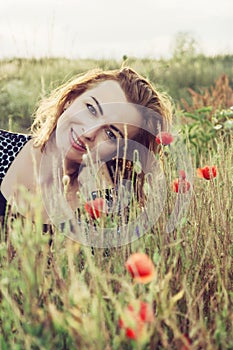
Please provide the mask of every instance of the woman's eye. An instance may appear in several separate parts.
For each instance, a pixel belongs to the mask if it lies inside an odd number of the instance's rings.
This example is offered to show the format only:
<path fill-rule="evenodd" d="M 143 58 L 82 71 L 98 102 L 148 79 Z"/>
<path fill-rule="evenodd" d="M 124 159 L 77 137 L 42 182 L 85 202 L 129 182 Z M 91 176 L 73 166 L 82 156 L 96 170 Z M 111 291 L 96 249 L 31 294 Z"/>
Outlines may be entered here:
<path fill-rule="evenodd" d="M 109 140 L 114 141 L 118 138 L 116 136 L 110 129 L 106 129 L 105 132 L 107 136 L 109 139 Z"/>
<path fill-rule="evenodd" d="M 95 108 L 92 104 L 86 103 L 87 108 L 92 115 L 96 116 L 97 114 L 97 112 Z"/>

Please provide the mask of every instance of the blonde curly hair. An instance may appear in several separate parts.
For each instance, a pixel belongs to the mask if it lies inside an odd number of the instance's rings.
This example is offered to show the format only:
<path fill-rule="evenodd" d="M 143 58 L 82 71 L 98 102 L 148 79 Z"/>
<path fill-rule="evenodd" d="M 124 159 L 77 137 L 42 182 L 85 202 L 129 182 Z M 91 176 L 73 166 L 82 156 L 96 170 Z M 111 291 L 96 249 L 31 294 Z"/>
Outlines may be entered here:
<path fill-rule="evenodd" d="M 56 128 L 57 122 L 60 116 L 63 112 L 67 103 L 71 102 L 87 90 L 99 83 L 103 81 L 110 80 L 117 81 L 120 85 L 126 96 L 128 102 L 139 106 L 146 107 L 145 110 L 153 112 L 160 116 L 160 130 L 167 130 L 171 124 L 172 118 L 172 111 L 173 109 L 171 100 L 166 94 L 159 92 L 153 87 L 151 83 L 131 68 L 124 67 L 119 69 L 106 71 L 98 70 L 92 70 L 75 78 L 54 90 L 49 97 L 43 100 L 35 113 L 35 118 L 31 128 L 32 135 L 34 139 L 34 146 L 39 147 L 43 150 L 50 136 Z M 154 135 L 158 132 L 158 119 L 154 118 L 153 113 L 145 119 L 147 124 L 146 129 L 152 131 L 151 135 L 143 128 L 136 137 L 137 141 L 144 145 L 151 150 L 156 151 L 158 145 L 156 144 Z"/>

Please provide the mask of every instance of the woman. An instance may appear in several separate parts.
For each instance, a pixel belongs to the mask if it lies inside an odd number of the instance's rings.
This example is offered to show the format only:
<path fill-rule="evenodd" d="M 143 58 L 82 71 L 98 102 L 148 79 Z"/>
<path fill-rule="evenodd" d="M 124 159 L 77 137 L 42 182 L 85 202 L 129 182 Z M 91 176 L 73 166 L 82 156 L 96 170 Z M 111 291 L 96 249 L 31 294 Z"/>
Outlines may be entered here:
<path fill-rule="evenodd" d="M 101 164 L 98 169 L 102 182 L 101 186 L 114 187 L 119 179 L 118 173 L 123 173 L 123 177 L 132 175 L 132 168 L 135 145 L 142 146 L 140 161 L 145 165 L 149 159 L 145 150 L 156 153 L 158 145 L 155 141 L 155 136 L 159 131 L 167 129 L 171 123 L 172 113 L 170 99 L 155 90 L 149 82 L 132 69 L 126 67 L 118 70 L 108 71 L 92 71 L 80 76 L 58 88 L 45 100 L 41 104 L 36 112 L 30 135 L 20 135 L 0 131 L 0 145 L 2 150 L 0 172 L 0 215 L 4 216 L 7 202 L 16 204 L 18 213 L 26 215 L 24 202 L 21 189 L 34 195 L 41 195 L 43 218 L 44 223 L 51 223 L 51 208 L 49 204 L 54 193 L 51 188 L 55 178 L 60 187 L 60 179 L 65 179 L 65 196 L 70 209 L 74 210 L 80 205 L 77 193 L 90 177 L 90 171 L 85 162 L 90 157 L 92 163 Z M 52 206 L 59 204 L 64 196 L 64 192 L 56 191 L 57 197 Z M 141 193 L 142 181 L 138 181 L 135 188 L 137 193 Z M 91 183 L 92 191 L 97 190 Z M 79 177 L 81 181 L 74 181 Z M 60 204 L 59 211 L 63 210 Z M 131 160 L 126 163 L 126 158 Z M 61 217 L 67 214 L 62 213 Z"/>

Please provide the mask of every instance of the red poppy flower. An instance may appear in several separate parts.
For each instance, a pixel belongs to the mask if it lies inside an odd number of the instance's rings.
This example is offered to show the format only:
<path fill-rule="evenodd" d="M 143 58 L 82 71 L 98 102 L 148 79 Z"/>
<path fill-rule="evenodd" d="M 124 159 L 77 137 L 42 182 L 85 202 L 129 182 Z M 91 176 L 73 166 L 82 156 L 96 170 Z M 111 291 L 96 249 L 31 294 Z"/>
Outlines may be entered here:
<path fill-rule="evenodd" d="M 153 310 L 149 304 L 145 302 L 140 302 L 140 313 L 139 313 L 141 320 L 148 323 L 153 322 L 154 318 L 154 314 Z"/>
<path fill-rule="evenodd" d="M 96 198 L 95 200 L 86 202 L 84 207 L 86 212 L 87 212 L 92 219 L 96 219 L 100 217 L 104 214 L 107 214 L 107 211 L 106 204 L 103 198 Z"/>
<path fill-rule="evenodd" d="M 188 192 L 191 186 L 189 181 L 187 181 L 185 172 L 184 170 L 180 170 L 180 177 L 173 180 L 172 185 L 172 191 L 178 193 L 184 193 Z"/>
<path fill-rule="evenodd" d="M 201 178 L 203 178 L 207 180 L 209 180 L 216 177 L 217 175 L 217 173 L 216 166 L 206 166 L 202 168 L 198 168 L 197 171 L 197 176 Z"/>
<path fill-rule="evenodd" d="M 182 345 L 180 350 L 191 350 L 191 345 L 192 343 L 188 335 L 186 334 L 184 334 L 184 338 L 186 339 L 186 343 L 188 344 L 184 344 Z"/>
<path fill-rule="evenodd" d="M 130 328 L 126 328 L 126 335 L 128 338 L 136 340 L 137 338 L 136 332 L 132 329 Z"/>
<path fill-rule="evenodd" d="M 146 326 L 154 321 L 154 313 L 152 307 L 146 302 L 144 302 L 140 301 L 139 305 L 135 305 L 129 304 L 124 313 L 124 321 L 121 317 L 119 320 L 119 327 L 123 329 L 125 329 L 125 333 L 128 338 L 136 340 L 141 336 L 143 331 L 146 327 Z"/>
<path fill-rule="evenodd" d="M 133 253 L 128 259 L 125 264 L 126 267 L 129 272 L 133 278 L 135 282 L 142 283 L 144 284 L 149 282 L 153 280 L 155 276 L 155 268 L 153 263 L 149 257 L 149 256 L 143 253 Z"/>
<path fill-rule="evenodd" d="M 168 145 L 172 142 L 173 142 L 174 138 L 169 132 L 162 131 L 164 132 L 160 132 L 156 137 L 155 140 L 157 144 L 161 144 L 165 146 Z"/>

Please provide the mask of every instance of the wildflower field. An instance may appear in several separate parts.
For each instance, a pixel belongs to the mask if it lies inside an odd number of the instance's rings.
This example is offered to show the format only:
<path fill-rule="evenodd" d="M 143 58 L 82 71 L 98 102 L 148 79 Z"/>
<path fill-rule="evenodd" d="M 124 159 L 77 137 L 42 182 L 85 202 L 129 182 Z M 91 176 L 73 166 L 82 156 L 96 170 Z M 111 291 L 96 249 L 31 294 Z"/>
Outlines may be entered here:
<path fill-rule="evenodd" d="M 40 212 L 34 224 L 30 219 L 30 211 L 27 219 L 16 218 L 6 223 L 1 231 L 0 254 L 0 350 L 43 350 L 54 349 L 58 350 L 89 349 L 121 350 L 137 349 L 162 350 L 233 350 L 233 144 L 232 139 L 233 123 L 233 82 L 232 57 L 216 58 L 188 57 L 182 62 L 174 59 L 169 61 L 129 60 L 128 64 L 150 79 L 156 86 L 168 92 L 174 98 L 176 130 L 172 135 L 159 135 L 157 141 L 161 146 L 162 166 L 166 181 L 166 193 L 164 205 L 160 215 L 147 230 L 143 227 L 138 227 L 138 239 L 121 247 L 95 248 L 78 243 L 68 238 L 56 229 L 53 234 L 43 233 Z M 37 102 L 53 88 L 76 73 L 96 67 L 115 69 L 121 63 L 113 61 L 69 61 L 64 59 L 24 60 L 16 59 L 0 61 L 0 128 L 23 132 L 28 131 Z M 189 157 L 191 166 L 188 173 L 180 168 L 178 172 L 171 150 L 178 136 Z M 189 198 L 186 208 L 171 231 L 166 229 L 179 197 L 183 200 L 188 194 Z M 99 220 L 99 203 L 91 207 L 86 203 L 84 207 L 85 214 L 92 216 L 91 220 Z M 37 199 L 29 197 L 30 206 L 38 207 Z"/>

